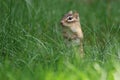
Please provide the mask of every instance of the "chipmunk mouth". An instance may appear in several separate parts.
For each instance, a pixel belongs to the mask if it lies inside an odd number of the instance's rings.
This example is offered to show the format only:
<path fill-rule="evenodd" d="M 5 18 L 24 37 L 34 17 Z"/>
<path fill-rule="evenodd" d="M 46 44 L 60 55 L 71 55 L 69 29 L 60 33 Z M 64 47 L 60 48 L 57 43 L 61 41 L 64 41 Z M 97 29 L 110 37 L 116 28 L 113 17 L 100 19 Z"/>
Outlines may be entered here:
<path fill-rule="evenodd" d="M 64 26 L 64 22 L 62 21 L 59 23 L 63 26 Z"/>

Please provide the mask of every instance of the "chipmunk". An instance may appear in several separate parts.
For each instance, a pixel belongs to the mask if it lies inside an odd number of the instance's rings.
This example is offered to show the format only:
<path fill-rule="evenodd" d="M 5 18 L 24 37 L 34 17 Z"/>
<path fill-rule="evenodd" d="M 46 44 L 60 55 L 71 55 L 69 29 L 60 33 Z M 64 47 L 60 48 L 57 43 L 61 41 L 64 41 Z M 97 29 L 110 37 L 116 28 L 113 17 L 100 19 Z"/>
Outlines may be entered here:
<path fill-rule="evenodd" d="M 68 46 L 70 44 L 75 46 L 79 46 L 80 57 L 83 57 L 84 54 L 83 49 L 83 33 L 81 27 L 79 15 L 79 13 L 71 11 L 68 12 L 68 13 L 63 16 L 63 19 L 62 17 L 60 24 L 61 22 L 63 32 L 61 33 L 63 33 L 63 37 L 65 40 Z"/>

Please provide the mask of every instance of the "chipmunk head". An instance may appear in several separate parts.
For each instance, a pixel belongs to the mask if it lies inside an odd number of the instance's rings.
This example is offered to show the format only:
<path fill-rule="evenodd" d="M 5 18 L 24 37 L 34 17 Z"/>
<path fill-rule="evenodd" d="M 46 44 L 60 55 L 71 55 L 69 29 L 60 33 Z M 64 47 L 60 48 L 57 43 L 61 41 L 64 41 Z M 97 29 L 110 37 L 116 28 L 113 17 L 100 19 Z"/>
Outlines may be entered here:
<path fill-rule="evenodd" d="M 79 14 L 76 12 L 69 11 L 67 14 L 65 14 L 61 21 L 61 25 L 63 26 L 70 27 L 76 24 L 77 23 L 79 23 Z"/>

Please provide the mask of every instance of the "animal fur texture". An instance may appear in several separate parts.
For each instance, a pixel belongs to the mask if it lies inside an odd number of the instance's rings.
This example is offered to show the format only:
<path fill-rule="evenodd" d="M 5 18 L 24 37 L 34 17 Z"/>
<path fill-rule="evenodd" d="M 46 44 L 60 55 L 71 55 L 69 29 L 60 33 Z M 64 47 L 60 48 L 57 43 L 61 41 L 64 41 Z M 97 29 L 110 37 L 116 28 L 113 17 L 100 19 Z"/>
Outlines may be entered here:
<path fill-rule="evenodd" d="M 66 42 L 67 46 L 70 46 L 79 47 L 78 51 L 79 50 L 80 57 L 83 57 L 84 54 L 83 49 L 83 33 L 81 27 L 79 13 L 77 12 L 70 11 L 66 14 L 65 14 L 61 20 L 61 23 L 63 32 L 61 33 L 63 33 L 63 37 L 65 41 L 65 44 Z"/>

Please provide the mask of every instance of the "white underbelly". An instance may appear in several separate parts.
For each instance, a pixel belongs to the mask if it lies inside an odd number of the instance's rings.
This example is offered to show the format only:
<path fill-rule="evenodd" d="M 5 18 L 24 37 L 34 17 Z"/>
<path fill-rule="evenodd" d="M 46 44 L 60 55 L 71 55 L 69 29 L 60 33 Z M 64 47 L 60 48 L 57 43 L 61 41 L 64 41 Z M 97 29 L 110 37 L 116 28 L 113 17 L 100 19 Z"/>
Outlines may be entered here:
<path fill-rule="evenodd" d="M 80 40 L 81 39 L 77 38 L 72 40 L 65 39 L 64 41 L 67 46 L 76 46 L 80 45 Z M 73 35 L 74 34 L 70 29 L 66 28 L 64 30 L 66 33 L 68 38 L 71 38 Z"/>
<path fill-rule="evenodd" d="M 65 44 L 68 46 L 79 46 L 80 44 L 80 39 L 76 39 L 72 40 L 68 41 L 70 40 L 65 39 Z"/>

